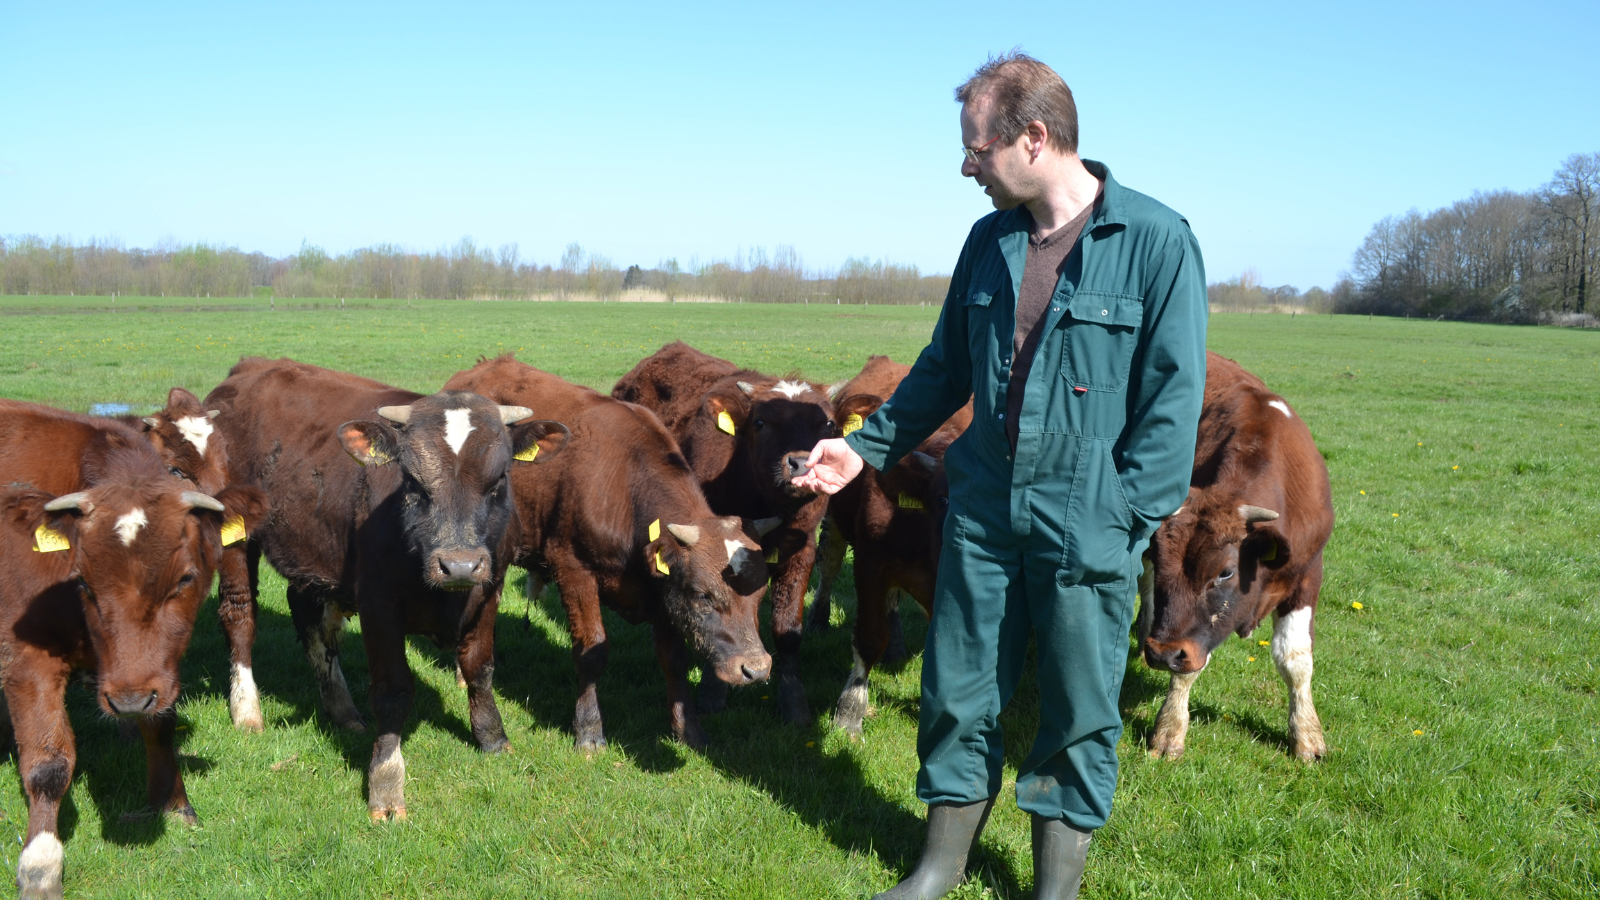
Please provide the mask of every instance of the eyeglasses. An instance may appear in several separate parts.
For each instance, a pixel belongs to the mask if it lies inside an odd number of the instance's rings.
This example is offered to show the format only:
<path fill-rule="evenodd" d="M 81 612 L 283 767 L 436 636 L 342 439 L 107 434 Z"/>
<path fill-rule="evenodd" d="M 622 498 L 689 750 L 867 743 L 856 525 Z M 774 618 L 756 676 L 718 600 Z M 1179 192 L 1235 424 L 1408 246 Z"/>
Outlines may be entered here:
<path fill-rule="evenodd" d="M 963 146 L 963 151 L 966 161 L 976 164 L 979 160 L 979 154 L 987 152 L 989 147 L 1002 137 L 998 135 L 978 148 L 975 149 Z"/>

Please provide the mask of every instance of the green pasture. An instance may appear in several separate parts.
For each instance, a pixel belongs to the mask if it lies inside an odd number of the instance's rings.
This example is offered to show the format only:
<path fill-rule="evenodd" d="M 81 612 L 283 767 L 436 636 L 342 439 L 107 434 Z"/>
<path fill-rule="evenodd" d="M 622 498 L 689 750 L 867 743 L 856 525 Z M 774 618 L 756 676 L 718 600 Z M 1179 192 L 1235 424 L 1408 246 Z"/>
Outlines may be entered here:
<path fill-rule="evenodd" d="M 1112 822 L 1095 837 L 1083 898 L 1587 898 L 1600 895 L 1600 476 L 1597 470 L 1600 335 L 1575 331 L 1345 317 L 1215 315 L 1210 345 L 1265 378 L 1309 422 L 1330 465 L 1337 516 L 1317 624 L 1315 695 L 1331 751 L 1309 767 L 1287 755 L 1284 690 L 1264 646 L 1271 626 L 1221 647 L 1195 689 L 1187 755 L 1177 762 L 1150 760 L 1142 748 L 1167 682 L 1130 655 L 1123 699 L 1122 781 Z M 238 735 L 228 724 L 226 651 L 211 609 L 204 611 L 185 664 L 180 749 L 199 827 L 169 824 L 145 814 L 142 747 L 121 741 L 81 686 L 68 690 L 81 756 L 63 819 L 69 897 L 868 897 L 911 869 L 921 845 L 923 809 L 913 794 L 919 661 L 876 674 L 863 741 L 833 733 L 828 716 L 850 666 L 851 587 L 846 566 L 832 633 L 805 644 L 803 674 L 817 721 L 803 730 L 779 725 L 764 685 L 732 692 L 729 712 L 706 720 L 713 747 L 702 757 L 668 740 L 663 688 L 646 629 L 607 619 L 613 647 L 600 695 L 611 748 L 588 758 L 570 749 L 575 680 L 560 607 L 553 594 L 528 600 L 516 571 L 499 622 L 497 688 L 514 752 L 488 757 L 475 752 L 449 662 L 426 640 L 410 645 L 419 698 L 406 743 L 409 822 L 371 825 L 363 801 L 370 737 L 330 731 L 290 626 L 281 579 L 265 574 L 256 667 L 269 726 L 263 735 Z M 205 394 L 241 355 L 289 356 L 429 391 L 482 355 L 514 350 L 525 361 L 602 390 L 660 344 L 679 338 L 745 365 L 832 381 L 854 374 L 871 352 L 909 361 L 927 339 L 936 311 L 922 308 L 536 303 L 298 301 L 263 310 L 260 301 L 174 300 L 0 297 L 0 395 L 82 410 L 99 401 L 154 408 L 173 384 Z M 1027 822 L 1008 793 L 986 832 L 960 897 L 1026 898 L 1031 880 Z M 27 816 L 12 756 L 0 761 L 0 855 L 14 868 Z M 1027 681 L 1005 718 L 1013 766 L 1027 753 L 1038 696 Z M 367 673 L 359 640 L 346 640 L 345 667 L 363 708 Z M 919 652 L 925 622 L 907 605 L 907 641 Z"/>

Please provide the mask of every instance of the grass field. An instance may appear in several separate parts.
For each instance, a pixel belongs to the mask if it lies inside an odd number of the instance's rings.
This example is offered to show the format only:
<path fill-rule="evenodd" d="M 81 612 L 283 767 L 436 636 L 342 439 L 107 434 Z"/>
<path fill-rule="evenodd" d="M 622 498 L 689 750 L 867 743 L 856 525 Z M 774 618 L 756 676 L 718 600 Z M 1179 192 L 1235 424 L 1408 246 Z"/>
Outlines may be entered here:
<path fill-rule="evenodd" d="M 1318 619 L 1316 696 L 1331 752 L 1309 767 L 1287 756 L 1284 691 L 1258 635 L 1224 644 L 1195 688 L 1188 754 L 1179 762 L 1151 761 L 1142 750 L 1166 683 L 1131 656 L 1122 702 L 1127 723 L 1116 811 L 1093 845 L 1083 897 L 1585 898 L 1600 895 L 1600 479 L 1596 471 L 1600 335 L 1574 331 L 1335 317 L 1213 315 L 1209 345 L 1260 375 L 1309 422 L 1329 463 L 1338 517 Z M 474 751 L 449 664 L 426 640 L 411 644 L 419 698 L 407 741 L 409 822 L 369 825 L 363 788 L 371 738 L 329 731 L 290 626 L 280 579 L 265 577 L 256 668 L 269 725 L 261 736 L 234 733 L 226 711 L 227 657 L 211 609 L 204 611 L 185 664 L 180 751 L 200 827 L 173 826 L 144 815 L 143 748 L 121 742 L 81 687 L 68 690 L 81 761 L 63 817 L 68 895 L 79 897 L 866 897 L 914 866 L 924 829 L 913 789 L 919 661 L 876 675 L 864 741 L 850 742 L 828 728 L 828 714 L 851 664 L 847 627 L 805 645 L 803 675 L 818 720 L 808 730 L 780 726 L 762 685 L 731 692 L 729 713 L 705 720 L 713 748 L 702 757 L 668 741 L 663 688 L 646 629 L 607 619 L 613 647 L 601 694 L 611 749 L 590 758 L 573 753 L 569 729 L 576 679 L 556 598 L 525 599 L 518 573 L 499 621 L 497 685 L 514 752 L 487 758 Z M 0 298 L 0 395 L 82 410 L 99 401 L 154 407 L 174 383 L 205 394 L 241 354 L 286 355 L 428 391 L 481 355 L 517 349 L 522 360 L 601 389 L 663 343 L 679 338 L 745 365 L 832 381 L 856 372 L 869 352 L 910 360 L 926 340 L 936 311 L 917 308 L 446 302 L 340 310 L 310 301 L 272 311 L 229 310 L 225 301 L 151 301 L 71 297 L 72 313 L 32 314 L 52 299 Z M 958 897 L 1027 897 L 1031 878 L 1027 824 L 1007 792 Z M 14 868 L 27 815 L 12 757 L 0 765 L 0 854 Z M 1013 767 L 1031 740 L 1037 695 L 1026 682 L 1005 718 Z M 346 671 L 364 709 L 366 673 L 359 640 L 346 641 Z M 924 620 L 907 606 L 907 643 L 920 651 Z M 854 612 L 846 568 L 835 622 Z"/>

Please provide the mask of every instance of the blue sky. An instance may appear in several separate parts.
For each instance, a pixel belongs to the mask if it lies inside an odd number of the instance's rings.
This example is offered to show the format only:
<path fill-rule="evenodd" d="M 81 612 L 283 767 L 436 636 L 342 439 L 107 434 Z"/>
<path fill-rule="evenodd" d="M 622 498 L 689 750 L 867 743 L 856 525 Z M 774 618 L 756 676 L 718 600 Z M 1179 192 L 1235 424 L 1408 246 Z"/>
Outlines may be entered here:
<path fill-rule="evenodd" d="M 833 267 L 855 254 L 949 272 L 970 223 L 991 209 L 978 187 L 959 176 L 959 132 L 952 90 L 989 53 L 1019 46 L 1061 71 L 1078 98 L 1084 156 L 1105 161 L 1119 180 L 1185 213 L 1200 239 L 1212 281 L 1255 268 L 1265 284 L 1330 285 L 1375 220 L 1414 207 L 1431 210 L 1480 190 L 1537 188 L 1570 153 L 1600 151 L 1600 3 L 1033 4 L 1008 17 L 988 3 L 564 4 L 30 4 L 7 0 L 0 20 L 0 233 L 116 238 L 131 247 L 204 240 L 283 256 L 307 241 L 335 253 L 383 242 L 427 250 L 467 237 L 492 247 L 515 241 L 524 258 L 553 263 L 570 241 L 621 264 L 720 259 L 755 246 L 793 245 L 809 267 Z"/>

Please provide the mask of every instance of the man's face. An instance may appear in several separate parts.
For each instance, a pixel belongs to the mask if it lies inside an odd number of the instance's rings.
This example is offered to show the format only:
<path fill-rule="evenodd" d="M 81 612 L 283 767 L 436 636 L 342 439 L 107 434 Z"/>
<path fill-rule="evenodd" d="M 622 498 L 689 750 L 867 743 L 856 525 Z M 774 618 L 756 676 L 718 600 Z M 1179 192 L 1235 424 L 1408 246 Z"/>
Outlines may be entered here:
<path fill-rule="evenodd" d="M 964 158 L 961 168 L 962 175 L 972 178 L 983 187 L 997 210 L 1011 209 L 1032 199 L 1038 192 L 1023 138 L 1008 142 L 1004 140 L 987 143 L 996 135 L 989 130 L 990 104 L 987 98 L 977 97 L 962 105 L 960 118 L 963 145 L 975 151 L 987 144 L 987 148 L 978 153 L 976 162 Z"/>

